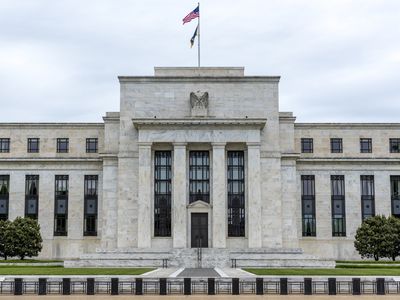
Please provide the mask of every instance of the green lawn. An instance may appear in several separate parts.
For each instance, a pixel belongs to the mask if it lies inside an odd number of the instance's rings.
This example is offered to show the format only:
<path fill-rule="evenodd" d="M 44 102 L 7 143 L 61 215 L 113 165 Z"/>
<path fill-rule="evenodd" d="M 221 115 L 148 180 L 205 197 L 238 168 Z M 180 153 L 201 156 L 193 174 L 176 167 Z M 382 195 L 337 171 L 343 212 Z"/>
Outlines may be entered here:
<path fill-rule="evenodd" d="M 154 268 L 65 268 L 61 266 L 55 266 L 45 267 L 37 266 L 39 267 L 29 266 L 0 266 L 0 275 L 139 275 L 150 271 Z"/>
<path fill-rule="evenodd" d="M 12 259 L 6 260 L 2 259 L 4 260 L 0 260 L 0 264 L 9 263 L 55 263 L 64 262 L 61 260 L 46 260 L 28 259 L 21 260 L 19 259 Z"/>
<path fill-rule="evenodd" d="M 382 268 L 373 268 L 346 268 L 324 269 L 257 269 L 249 268 L 243 269 L 249 272 L 258 275 L 266 275 L 289 276 L 293 276 L 297 275 L 304 276 L 400 276 L 400 267 Z"/>
<path fill-rule="evenodd" d="M 400 264 L 400 261 L 386 261 L 388 260 L 383 261 L 365 260 L 361 260 L 343 261 L 339 260 L 335 262 L 338 264 Z"/>

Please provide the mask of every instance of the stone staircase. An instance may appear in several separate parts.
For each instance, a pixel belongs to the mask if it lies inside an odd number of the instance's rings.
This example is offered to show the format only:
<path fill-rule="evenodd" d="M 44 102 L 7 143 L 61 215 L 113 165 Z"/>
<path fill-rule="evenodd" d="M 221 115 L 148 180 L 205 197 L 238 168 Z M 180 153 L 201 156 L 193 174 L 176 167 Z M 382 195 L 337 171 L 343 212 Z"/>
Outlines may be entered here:
<path fill-rule="evenodd" d="M 68 260 L 63 263 L 65 267 L 160 267 L 211 268 L 217 267 L 224 268 L 230 267 L 237 268 L 247 267 L 286 268 L 335 268 L 335 262 L 330 260 L 323 260 L 311 255 L 304 254 L 302 249 L 271 249 L 267 248 L 255 249 L 233 249 L 203 248 L 201 252 L 201 259 L 199 264 L 198 255 L 198 249 L 194 248 L 176 249 L 119 249 L 114 251 L 106 250 L 98 250 L 94 253 L 84 254 L 79 259 L 73 260 Z"/>

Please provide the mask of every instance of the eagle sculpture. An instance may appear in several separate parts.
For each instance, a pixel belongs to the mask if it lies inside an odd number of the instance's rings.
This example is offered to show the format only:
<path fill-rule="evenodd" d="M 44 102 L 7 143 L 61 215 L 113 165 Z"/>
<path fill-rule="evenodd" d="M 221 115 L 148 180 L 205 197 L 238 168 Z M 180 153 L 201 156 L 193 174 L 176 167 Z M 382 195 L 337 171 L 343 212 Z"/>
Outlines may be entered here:
<path fill-rule="evenodd" d="M 197 93 L 193 92 L 190 93 L 190 101 L 192 109 L 195 108 L 200 109 L 204 109 L 208 108 L 208 100 L 209 96 L 208 92 L 206 92 L 201 95 L 199 90 Z"/>

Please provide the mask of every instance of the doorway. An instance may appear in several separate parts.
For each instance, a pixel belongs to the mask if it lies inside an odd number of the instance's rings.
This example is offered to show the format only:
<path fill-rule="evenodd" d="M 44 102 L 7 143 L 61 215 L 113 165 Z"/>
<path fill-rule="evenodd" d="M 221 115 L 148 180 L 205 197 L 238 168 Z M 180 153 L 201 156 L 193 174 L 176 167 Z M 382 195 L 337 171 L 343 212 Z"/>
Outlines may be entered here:
<path fill-rule="evenodd" d="M 208 213 L 192 213 L 191 216 L 191 247 L 194 248 L 208 248 Z"/>

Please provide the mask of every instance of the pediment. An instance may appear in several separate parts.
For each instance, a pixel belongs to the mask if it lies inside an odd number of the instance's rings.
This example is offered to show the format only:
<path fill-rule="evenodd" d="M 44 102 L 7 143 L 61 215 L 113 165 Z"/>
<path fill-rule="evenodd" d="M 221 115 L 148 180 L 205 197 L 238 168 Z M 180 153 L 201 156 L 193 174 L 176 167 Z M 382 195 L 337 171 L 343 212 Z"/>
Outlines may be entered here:
<path fill-rule="evenodd" d="M 190 208 L 211 208 L 211 205 L 210 204 L 205 202 L 201 200 L 198 200 L 194 202 L 189 204 L 187 207 Z"/>

